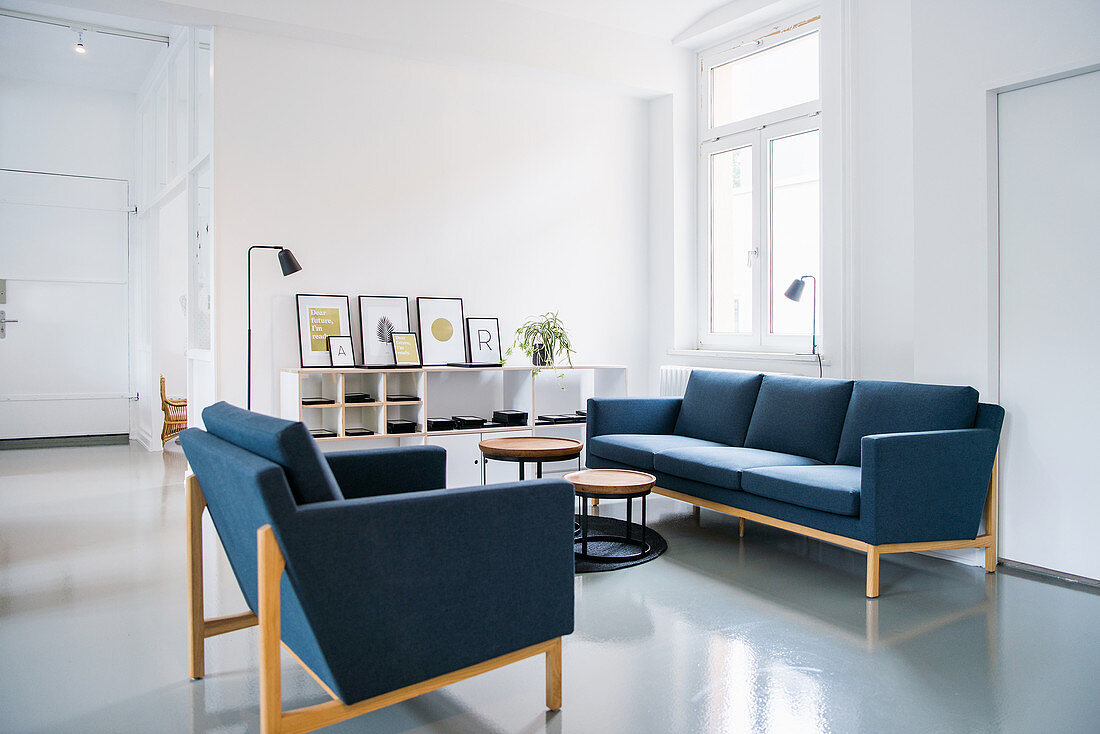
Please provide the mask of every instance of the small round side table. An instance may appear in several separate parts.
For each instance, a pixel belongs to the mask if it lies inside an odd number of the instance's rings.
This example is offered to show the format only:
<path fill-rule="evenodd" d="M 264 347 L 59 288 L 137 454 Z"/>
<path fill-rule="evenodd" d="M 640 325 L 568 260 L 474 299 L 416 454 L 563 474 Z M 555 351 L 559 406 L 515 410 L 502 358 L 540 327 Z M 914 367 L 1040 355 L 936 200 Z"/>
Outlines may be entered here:
<path fill-rule="evenodd" d="M 610 469 L 588 469 L 567 474 L 563 478 L 574 485 L 575 494 L 581 498 L 582 514 L 579 532 L 573 543 L 580 545 L 580 552 L 575 552 L 576 558 L 597 562 L 619 562 L 643 558 L 652 549 L 645 540 L 646 522 L 646 500 L 657 479 L 652 475 L 641 471 Z M 627 499 L 626 532 L 624 536 L 588 535 L 588 504 L 584 499 Z M 591 542 L 604 542 L 640 549 L 637 553 L 630 555 L 603 555 L 589 554 L 587 545 Z M 641 498 L 641 526 L 632 523 L 632 502 L 634 498 Z M 639 538 L 633 537 L 633 528 L 640 528 Z"/>
<path fill-rule="evenodd" d="M 519 463 L 519 478 L 522 482 L 525 478 L 525 463 L 532 462 L 536 464 L 536 478 L 542 478 L 542 462 L 567 460 L 579 458 L 583 447 L 582 443 L 573 439 L 539 436 L 530 437 L 510 437 L 487 439 L 480 442 L 479 447 L 482 454 L 481 476 L 483 486 L 486 482 L 486 463 L 488 459 Z"/>

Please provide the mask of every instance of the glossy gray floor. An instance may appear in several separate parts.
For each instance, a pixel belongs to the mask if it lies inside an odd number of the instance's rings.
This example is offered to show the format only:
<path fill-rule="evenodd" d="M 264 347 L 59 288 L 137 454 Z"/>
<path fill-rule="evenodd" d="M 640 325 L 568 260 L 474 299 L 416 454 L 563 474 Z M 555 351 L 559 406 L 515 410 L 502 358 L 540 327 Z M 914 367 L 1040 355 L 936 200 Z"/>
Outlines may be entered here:
<path fill-rule="evenodd" d="M 659 497 L 651 502 L 652 524 L 669 540 L 670 551 L 649 565 L 576 579 L 577 629 L 564 646 L 564 710 L 553 715 L 543 711 L 542 660 L 520 663 L 328 729 L 334 732 L 584 733 L 787 732 L 1095 732 L 1100 730 L 1100 594 L 1003 571 L 989 577 L 978 569 L 922 557 L 890 557 L 882 564 L 882 598 L 869 602 L 863 598 L 864 556 L 755 525 L 740 542 L 735 521 L 706 511 L 697 525 L 686 506 Z M 254 628 L 208 642 L 207 679 L 193 683 L 186 679 L 182 459 L 177 448 L 162 457 L 131 446 L 0 452 L 0 732 L 245 732 L 258 730 L 257 637 Z M 238 590 L 216 544 L 207 542 L 208 614 L 243 610 Z M 323 693 L 292 661 L 284 660 L 285 697 L 292 706 L 321 702 Z"/>

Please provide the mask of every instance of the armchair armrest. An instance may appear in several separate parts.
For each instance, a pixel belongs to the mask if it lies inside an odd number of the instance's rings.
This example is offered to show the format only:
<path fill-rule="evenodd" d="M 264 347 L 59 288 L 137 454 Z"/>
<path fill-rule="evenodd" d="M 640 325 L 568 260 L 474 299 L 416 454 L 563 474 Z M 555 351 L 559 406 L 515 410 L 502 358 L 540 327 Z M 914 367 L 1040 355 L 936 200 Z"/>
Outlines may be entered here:
<path fill-rule="evenodd" d="M 998 443 L 998 434 L 985 428 L 871 435 L 862 438 L 861 515 L 872 525 L 869 533 L 872 544 L 968 539 L 977 536 Z"/>
<path fill-rule="evenodd" d="M 655 397 L 653 398 L 590 398 L 587 402 L 587 426 L 586 431 L 588 441 L 596 436 L 612 434 L 673 434 L 682 402 L 681 397 Z"/>
<path fill-rule="evenodd" d="M 393 689 L 570 633 L 573 628 L 573 488 L 567 481 L 545 480 L 390 495 L 304 505 L 274 528 L 287 562 L 287 573 L 322 648 L 345 649 L 343 659 L 329 661 L 363 686 L 348 685 L 351 699 Z"/>
<path fill-rule="evenodd" d="M 413 446 L 407 447 L 358 450 L 324 454 L 344 497 L 348 499 L 445 488 L 446 481 L 446 451 L 440 446 Z"/>

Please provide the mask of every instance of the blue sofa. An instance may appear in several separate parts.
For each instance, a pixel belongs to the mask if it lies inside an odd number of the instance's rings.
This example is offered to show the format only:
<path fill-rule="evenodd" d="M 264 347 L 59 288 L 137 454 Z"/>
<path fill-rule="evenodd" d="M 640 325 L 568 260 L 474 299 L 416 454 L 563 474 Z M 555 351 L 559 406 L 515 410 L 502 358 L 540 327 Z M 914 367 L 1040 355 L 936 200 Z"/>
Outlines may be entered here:
<path fill-rule="evenodd" d="M 191 678 L 204 676 L 204 639 L 259 623 L 261 643 L 261 731 L 307 731 L 387 705 L 532 655 L 547 655 L 547 707 L 560 708 L 561 637 L 574 629 L 573 497 L 572 485 L 562 480 L 542 480 L 445 490 L 445 451 L 427 446 L 321 454 L 305 426 L 220 403 L 202 411 L 207 431 L 192 428 L 181 433 L 181 443 L 194 474 L 187 479 L 189 541 Z M 250 611 L 209 620 L 203 616 L 201 514 L 207 508 Z M 280 643 L 288 648 L 333 699 L 323 704 L 288 712 L 281 711 L 279 660 Z"/>
<path fill-rule="evenodd" d="M 854 381 L 694 369 L 683 397 L 599 399 L 587 401 L 587 466 L 644 470 L 657 476 L 656 493 L 740 517 L 743 535 L 745 518 L 867 552 L 867 597 L 877 597 L 880 554 L 954 548 L 985 548 L 987 572 L 996 567 L 995 459 L 1004 412 L 1000 406 L 980 403 L 974 388 L 863 380 Z M 985 532 L 978 535 L 985 508 Z"/>

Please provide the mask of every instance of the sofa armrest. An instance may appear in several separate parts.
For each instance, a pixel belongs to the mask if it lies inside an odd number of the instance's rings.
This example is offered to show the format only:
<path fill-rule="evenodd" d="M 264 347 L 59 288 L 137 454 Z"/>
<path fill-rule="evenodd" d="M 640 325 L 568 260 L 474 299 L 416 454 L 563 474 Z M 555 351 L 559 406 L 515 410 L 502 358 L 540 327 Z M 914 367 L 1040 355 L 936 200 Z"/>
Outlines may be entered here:
<path fill-rule="evenodd" d="M 445 488 L 446 481 L 446 451 L 440 446 L 413 446 L 406 447 L 371 449 L 329 453 L 324 455 L 343 495 L 347 499 Z"/>
<path fill-rule="evenodd" d="M 871 435 L 862 438 L 861 517 L 870 525 L 868 529 L 872 544 L 968 539 L 977 537 L 998 442 L 998 434 L 985 428 Z"/>
<path fill-rule="evenodd" d="M 655 397 L 653 398 L 590 398 L 587 402 L 586 432 L 588 441 L 599 435 L 618 434 L 673 434 L 682 402 L 681 397 Z"/>
<path fill-rule="evenodd" d="M 273 528 L 287 561 L 286 572 L 323 648 L 329 640 L 347 651 L 343 661 L 330 662 L 368 677 L 381 693 L 572 632 L 574 621 L 573 488 L 560 478 L 482 486 L 408 493 L 305 505 Z"/>

